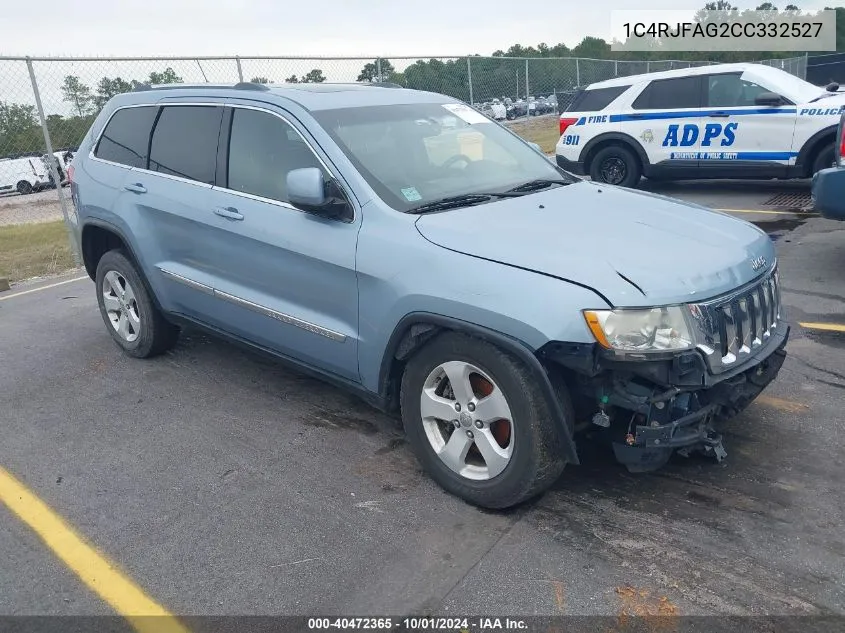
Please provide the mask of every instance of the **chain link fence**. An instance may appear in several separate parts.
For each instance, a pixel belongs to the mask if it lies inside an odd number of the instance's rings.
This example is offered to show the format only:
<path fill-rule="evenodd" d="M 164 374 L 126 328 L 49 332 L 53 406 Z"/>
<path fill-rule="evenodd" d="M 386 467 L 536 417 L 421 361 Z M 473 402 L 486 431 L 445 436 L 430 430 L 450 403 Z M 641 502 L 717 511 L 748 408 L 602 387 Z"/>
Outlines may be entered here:
<path fill-rule="evenodd" d="M 66 167 L 98 112 L 111 97 L 146 84 L 187 83 L 230 83 L 245 81 L 264 83 L 341 82 L 378 81 L 395 83 L 405 87 L 442 93 L 470 103 L 496 119 L 520 119 L 535 115 L 553 115 L 565 109 L 578 87 L 610 78 L 710 64 L 706 61 L 624 61 L 571 58 L 454 57 L 330 58 L 259 57 L 85 58 L 22 58 L 0 57 L 0 224 L 11 223 L 3 219 L 4 202 L 11 197 L 26 196 L 38 191 L 57 190 L 60 195 L 39 199 L 43 207 L 53 209 L 43 219 L 66 217 L 74 211 L 61 183 L 66 182 Z M 806 71 L 806 57 L 762 61 L 804 78 Z"/>

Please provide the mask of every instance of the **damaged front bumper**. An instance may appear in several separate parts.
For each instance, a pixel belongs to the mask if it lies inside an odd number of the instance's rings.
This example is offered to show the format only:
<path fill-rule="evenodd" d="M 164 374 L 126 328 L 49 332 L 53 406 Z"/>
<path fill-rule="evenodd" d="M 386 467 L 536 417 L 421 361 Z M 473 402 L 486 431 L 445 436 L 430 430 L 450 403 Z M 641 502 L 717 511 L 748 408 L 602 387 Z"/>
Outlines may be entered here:
<path fill-rule="evenodd" d="M 591 419 L 593 428 L 602 426 L 611 441 L 616 458 L 632 472 L 650 471 L 662 467 L 676 451 L 685 455 L 696 451 L 721 461 L 727 454 L 714 425 L 714 421 L 731 417 L 747 407 L 777 375 L 785 359 L 789 328 L 784 322 L 781 328 L 754 357 L 721 374 L 714 374 L 701 354 L 691 351 L 646 360 L 625 358 L 599 351 L 596 347 L 559 343 L 550 344 L 541 350 L 541 359 L 575 370 L 573 399 L 581 413 L 580 419 Z"/>

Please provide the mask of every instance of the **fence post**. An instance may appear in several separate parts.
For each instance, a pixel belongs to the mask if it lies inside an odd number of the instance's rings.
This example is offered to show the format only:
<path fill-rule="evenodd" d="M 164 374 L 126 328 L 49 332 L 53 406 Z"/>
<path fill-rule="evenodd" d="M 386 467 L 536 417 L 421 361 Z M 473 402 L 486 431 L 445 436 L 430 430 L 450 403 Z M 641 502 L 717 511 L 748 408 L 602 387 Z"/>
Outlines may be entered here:
<path fill-rule="evenodd" d="M 618 71 L 618 60 L 615 60 L 614 63 L 614 77 L 618 77 L 619 76 Z"/>
<path fill-rule="evenodd" d="M 646 70 L 648 74 L 650 71 L 650 61 L 647 61 L 646 64 Z"/>
<path fill-rule="evenodd" d="M 242 66 L 241 65 L 241 61 L 239 57 L 235 57 L 237 67 L 239 82 L 243 82 L 244 81 L 243 76 Z"/>
<path fill-rule="evenodd" d="M 579 58 L 575 58 L 576 70 L 576 88 L 580 86 L 581 85 L 580 76 L 580 71 Z"/>
<path fill-rule="evenodd" d="M 376 60 L 377 74 L 377 79 L 378 83 L 383 81 L 382 76 L 382 64 L 381 59 L 379 56 Z"/>
<path fill-rule="evenodd" d="M 470 56 L 467 56 L 467 70 L 468 74 L 469 94 L 469 99 L 470 105 L 474 105 L 473 88 L 472 77 L 471 64 L 471 60 Z"/>
<path fill-rule="evenodd" d="M 529 60 L 527 57 L 525 60 L 525 79 L 526 101 L 526 117 L 530 117 L 530 110 L 528 105 L 529 93 L 530 95 L 529 88 Z"/>
<path fill-rule="evenodd" d="M 27 56 L 26 61 L 40 122 L 42 128 L 47 154 L 49 158 L 48 164 L 57 192 L 68 237 L 76 266 L 81 266 L 82 262 L 73 230 L 72 230 L 66 201 L 62 191 L 62 181 L 59 175 L 44 111 L 31 58 Z"/>

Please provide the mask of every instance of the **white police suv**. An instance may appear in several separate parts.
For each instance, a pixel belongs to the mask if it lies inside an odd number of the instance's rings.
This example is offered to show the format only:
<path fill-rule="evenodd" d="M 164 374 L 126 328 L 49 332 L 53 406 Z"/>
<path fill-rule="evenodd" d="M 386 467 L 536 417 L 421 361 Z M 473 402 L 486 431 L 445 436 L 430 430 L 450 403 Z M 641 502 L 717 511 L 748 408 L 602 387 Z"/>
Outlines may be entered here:
<path fill-rule="evenodd" d="M 592 84 L 580 91 L 560 119 L 560 138 L 555 151 L 558 165 L 571 172 L 588 175 L 594 180 L 622 186 L 635 186 L 642 175 L 654 179 L 753 178 L 806 178 L 833 163 L 835 137 L 840 111 L 845 112 L 845 92 L 837 93 L 835 83 L 822 89 L 782 70 L 758 64 L 741 63 L 714 65 L 618 78 Z"/>

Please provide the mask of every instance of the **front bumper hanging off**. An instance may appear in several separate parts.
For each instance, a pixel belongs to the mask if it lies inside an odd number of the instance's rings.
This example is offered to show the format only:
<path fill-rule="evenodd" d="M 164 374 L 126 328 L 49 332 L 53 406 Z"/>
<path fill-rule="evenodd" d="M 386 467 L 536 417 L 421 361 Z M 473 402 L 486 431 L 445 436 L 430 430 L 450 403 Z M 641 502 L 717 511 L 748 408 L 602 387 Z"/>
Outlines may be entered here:
<path fill-rule="evenodd" d="M 686 392 L 688 410 L 675 419 L 658 421 L 652 413 L 655 402 L 654 398 L 636 403 L 635 416 L 637 411 L 646 413 L 641 418 L 643 422 L 628 429 L 623 441 L 613 441 L 613 447 L 616 458 L 632 472 L 654 470 L 666 463 L 675 450 L 684 456 L 696 451 L 720 461 L 728 455 L 722 444 L 722 437 L 713 426 L 716 420 L 729 418 L 741 411 L 757 397 L 767 385 L 775 379 L 786 357 L 785 347 L 788 336 L 788 330 L 778 348 L 759 362 L 741 372 L 719 382 L 708 389 Z M 632 403 L 629 395 L 626 403 L 629 408 Z"/>

